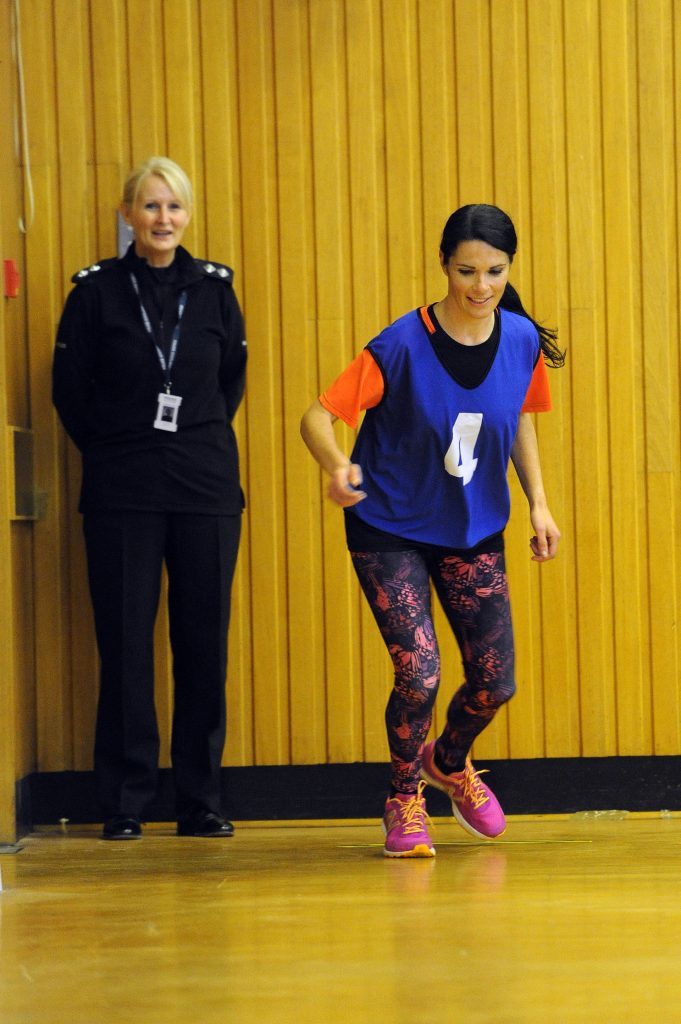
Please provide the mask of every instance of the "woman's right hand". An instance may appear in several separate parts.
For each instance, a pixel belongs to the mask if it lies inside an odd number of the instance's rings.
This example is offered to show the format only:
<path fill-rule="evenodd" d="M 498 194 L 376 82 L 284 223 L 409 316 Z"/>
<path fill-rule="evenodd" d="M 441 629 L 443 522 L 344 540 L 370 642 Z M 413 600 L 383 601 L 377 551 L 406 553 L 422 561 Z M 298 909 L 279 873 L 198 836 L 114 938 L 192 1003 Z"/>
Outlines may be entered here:
<path fill-rule="evenodd" d="M 349 464 L 340 467 L 333 472 L 327 490 L 328 497 L 335 503 L 343 508 L 355 505 L 366 497 L 366 493 L 359 489 L 363 481 L 361 467 L 356 464 Z"/>
<path fill-rule="evenodd" d="M 336 442 L 333 425 L 337 417 L 330 413 L 317 398 L 301 418 L 301 434 L 305 443 L 318 463 L 330 477 L 327 493 L 329 498 L 340 507 L 349 507 L 358 503 L 366 497 L 366 493 L 358 489 L 362 483 L 362 471 L 359 465 L 351 463 Z"/>

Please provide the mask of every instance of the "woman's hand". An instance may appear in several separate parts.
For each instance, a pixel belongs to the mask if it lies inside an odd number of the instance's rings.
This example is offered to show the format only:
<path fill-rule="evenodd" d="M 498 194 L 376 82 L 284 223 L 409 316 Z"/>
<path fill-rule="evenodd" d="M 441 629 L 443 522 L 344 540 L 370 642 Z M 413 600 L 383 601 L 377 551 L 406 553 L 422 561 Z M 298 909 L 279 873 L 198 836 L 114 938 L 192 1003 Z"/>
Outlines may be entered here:
<path fill-rule="evenodd" d="M 535 535 L 530 541 L 530 547 L 533 553 L 532 560 L 536 562 L 543 562 L 553 559 L 557 554 L 561 534 L 553 519 L 550 512 L 546 506 L 532 508 L 530 514 L 532 525 L 535 531 Z"/>
<path fill-rule="evenodd" d="M 332 474 L 327 490 L 328 497 L 339 506 L 344 508 L 355 505 L 366 497 L 366 493 L 359 489 L 362 483 L 362 474 L 361 467 L 356 464 L 349 464 L 338 467 Z"/>
<path fill-rule="evenodd" d="M 335 438 L 333 426 L 336 418 L 324 408 L 317 398 L 303 416 L 301 423 L 301 435 L 313 456 L 319 464 L 331 477 L 327 492 L 329 498 L 340 507 L 349 507 L 358 503 L 366 497 L 366 493 L 358 489 L 362 483 L 362 472 L 359 465 L 351 464 L 348 458 L 340 449 Z"/>

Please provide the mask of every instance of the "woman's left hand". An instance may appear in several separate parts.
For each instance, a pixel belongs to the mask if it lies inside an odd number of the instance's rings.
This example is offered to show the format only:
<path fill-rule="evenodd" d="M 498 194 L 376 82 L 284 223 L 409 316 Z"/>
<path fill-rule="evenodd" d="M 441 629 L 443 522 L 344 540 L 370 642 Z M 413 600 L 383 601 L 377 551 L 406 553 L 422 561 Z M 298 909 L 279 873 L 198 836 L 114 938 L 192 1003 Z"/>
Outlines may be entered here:
<path fill-rule="evenodd" d="M 531 509 L 530 517 L 535 534 L 530 541 L 530 547 L 533 553 L 532 560 L 536 562 L 544 562 L 552 559 L 557 555 L 559 543 L 561 536 L 560 531 L 554 521 L 547 507 Z"/>

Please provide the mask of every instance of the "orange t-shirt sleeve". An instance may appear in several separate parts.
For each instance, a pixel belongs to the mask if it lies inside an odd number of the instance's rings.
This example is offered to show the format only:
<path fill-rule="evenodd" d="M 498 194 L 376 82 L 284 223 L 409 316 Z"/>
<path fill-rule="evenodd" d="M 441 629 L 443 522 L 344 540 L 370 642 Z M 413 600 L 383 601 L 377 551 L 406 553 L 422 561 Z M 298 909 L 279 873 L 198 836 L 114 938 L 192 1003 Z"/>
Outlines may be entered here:
<path fill-rule="evenodd" d="M 361 411 L 374 407 L 380 403 L 384 393 L 384 382 L 382 373 L 378 365 L 368 350 L 364 349 L 326 390 L 319 396 L 319 400 L 326 410 L 353 428 L 357 427 Z"/>
<path fill-rule="evenodd" d="M 353 429 L 357 427 L 361 412 L 379 404 L 384 394 L 384 380 L 381 370 L 368 349 L 364 349 L 326 390 L 319 396 L 319 400 L 326 410 L 349 425 Z M 529 413 L 551 411 L 552 405 L 547 371 L 542 353 L 539 354 L 521 411 Z"/>
<path fill-rule="evenodd" d="M 551 411 L 552 405 L 547 370 L 542 353 L 540 352 L 525 398 L 521 413 L 529 413 Z"/>

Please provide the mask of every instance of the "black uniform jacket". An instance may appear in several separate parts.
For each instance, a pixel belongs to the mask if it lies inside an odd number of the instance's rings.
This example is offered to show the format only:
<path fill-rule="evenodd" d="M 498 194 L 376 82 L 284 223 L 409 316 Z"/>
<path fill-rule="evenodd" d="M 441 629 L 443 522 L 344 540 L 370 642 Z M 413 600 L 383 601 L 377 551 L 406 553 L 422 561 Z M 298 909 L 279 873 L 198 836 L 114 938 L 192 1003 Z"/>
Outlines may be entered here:
<path fill-rule="evenodd" d="M 231 269 L 194 258 L 179 246 L 173 264 L 171 285 L 161 290 L 166 295 L 161 309 L 153 302 L 159 296 L 147 264 L 135 254 L 133 244 L 122 259 L 107 259 L 73 276 L 76 286 L 68 296 L 58 329 L 53 368 L 53 400 L 66 431 L 82 452 L 83 470 L 80 511 L 124 509 L 202 514 L 238 514 L 243 506 L 236 441 L 230 422 L 243 395 L 246 361 L 246 345 L 242 315 L 232 287 Z M 182 292 L 187 292 L 176 357 L 170 374 L 173 394 L 181 396 L 177 433 L 154 428 L 159 393 L 164 390 L 165 376 L 153 341 L 145 327 L 130 273 L 139 281 L 142 300 L 167 359 Z"/>

